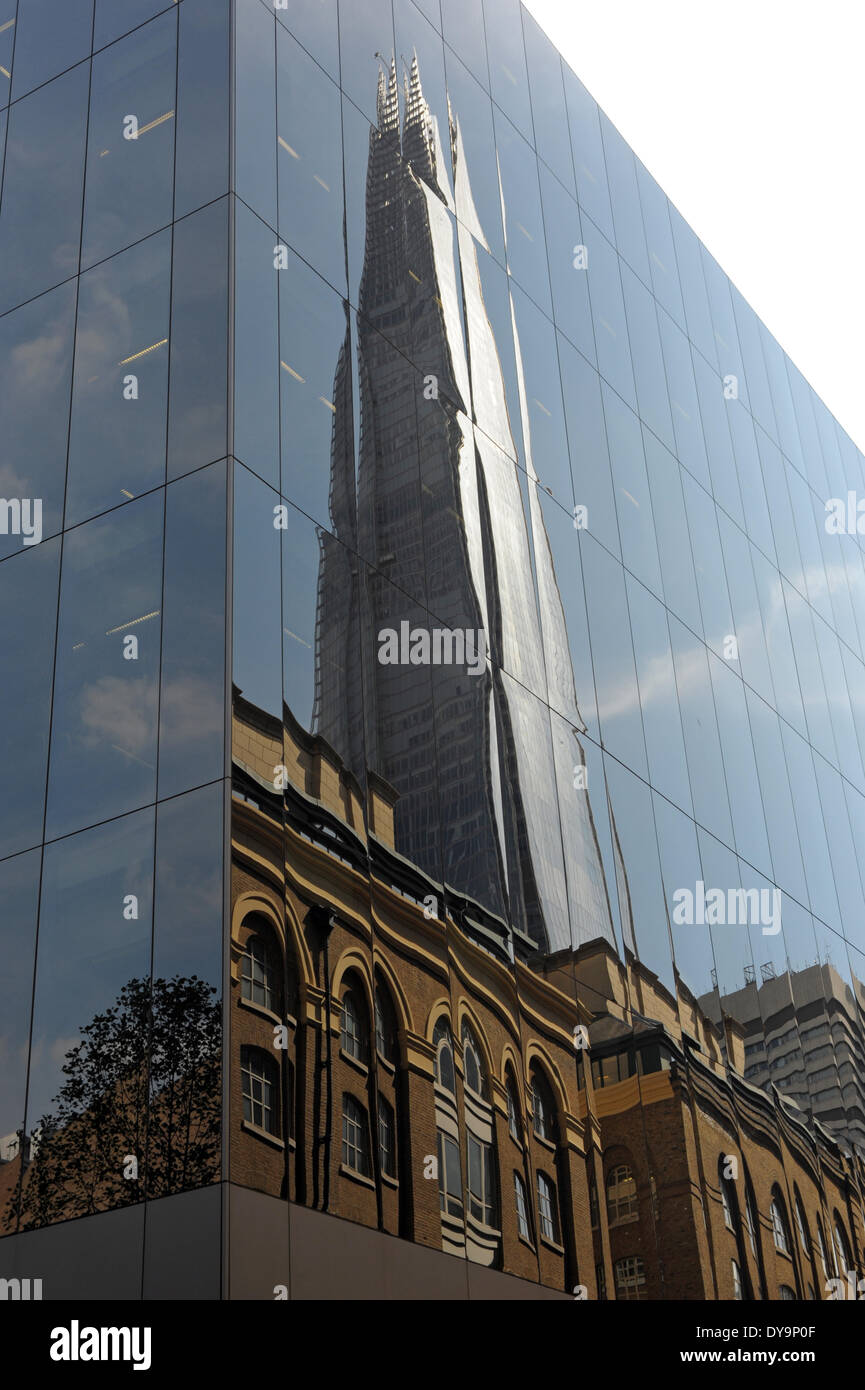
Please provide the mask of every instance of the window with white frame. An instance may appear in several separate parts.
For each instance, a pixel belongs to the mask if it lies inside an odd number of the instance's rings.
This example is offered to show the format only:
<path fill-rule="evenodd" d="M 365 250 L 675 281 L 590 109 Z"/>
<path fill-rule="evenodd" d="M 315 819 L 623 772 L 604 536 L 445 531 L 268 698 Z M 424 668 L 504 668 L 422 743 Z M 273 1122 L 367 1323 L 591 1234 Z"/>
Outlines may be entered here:
<path fill-rule="evenodd" d="M 433 1044 L 435 1048 L 435 1079 L 437 1083 L 452 1094 L 455 1094 L 455 1073 L 452 1036 L 446 1019 L 442 1017 L 436 1023 L 433 1035 Z"/>
<path fill-rule="evenodd" d="M 487 1226 L 493 1227 L 497 1226 L 495 1195 L 495 1168 L 492 1146 L 480 1140 L 470 1132 L 467 1139 L 469 1211 L 476 1220 Z"/>
<path fill-rule="evenodd" d="M 438 1169 L 440 1204 L 440 1210 L 450 1216 L 462 1217 L 463 1211 L 461 1168 L 459 1147 L 455 1138 L 438 1130 Z"/>
<path fill-rule="evenodd" d="M 521 1176 L 515 1170 L 514 1177 L 515 1204 L 519 1236 L 528 1241 L 531 1239 L 528 1209 L 525 1185 Z"/>
<path fill-rule="evenodd" d="M 241 1060 L 243 1116 L 247 1122 L 275 1136 L 278 1132 L 278 1069 L 274 1060 L 260 1049 L 244 1046 L 241 1050 Z"/>
<path fill-rule="evenodd" d="M 370 1176 L 370 1158 L 366 1108 L 353 1096 L 347 1093 L 343 1095 L 342 1118 L 342 1161 L 346 1167 L 363 1176 Z"/>
<path fill-rule="evenodd" d="M 556 1189 L 555 1183 L 546 1173 L 539 1171 L 537 1175 L 537 1185 L 539 1228 L 542 1235 L 548 1240 L 554 1243 L 559 1243 L 559 1219 Z"/>
<path fill-rule="evenodd" d="M 377 1107 L 378 1111 L 379 1158 L 382 1173 L 392 1178 L 396 1178 L 396 1135 L 394 1110 L 385 1097 L 379 1094 Z"/>
<path fill-rule="evenodd" d="M 247 940 L 241 962 L 241 997 L 273 1012 L 277 1012 L 277 984 L 271 956 L 267 943 L 261 935 L 251 935 Z"/>
<path fill-rule="evenodd" d="M 366 1010 L 359 988 L 353 984 L 349 984 L 343 995 L 341 1003 L 341 1048 L 343 1052 L 361 1062 L 367 1062 L 367 1041 Z"/>

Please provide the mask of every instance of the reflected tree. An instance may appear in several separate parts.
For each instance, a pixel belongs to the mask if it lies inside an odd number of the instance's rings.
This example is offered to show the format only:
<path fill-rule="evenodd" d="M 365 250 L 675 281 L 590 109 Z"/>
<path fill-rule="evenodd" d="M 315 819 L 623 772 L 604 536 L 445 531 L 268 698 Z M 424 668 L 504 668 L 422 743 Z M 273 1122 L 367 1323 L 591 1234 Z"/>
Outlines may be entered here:
<path fill-rule="evenodd" d="M 219 1176 L 221 1004 L 215 988 L 196 976 L 129 980 L 113 1004 L 81 1029 L 81 1040 L 67 1052 L 62 1070 L 65 1080 L 50 1110 L 30 1131 L 30 1163 L 23 1169 L 19 1190 L 22 1228 L 41 1226 L 208 1184 Z"/>

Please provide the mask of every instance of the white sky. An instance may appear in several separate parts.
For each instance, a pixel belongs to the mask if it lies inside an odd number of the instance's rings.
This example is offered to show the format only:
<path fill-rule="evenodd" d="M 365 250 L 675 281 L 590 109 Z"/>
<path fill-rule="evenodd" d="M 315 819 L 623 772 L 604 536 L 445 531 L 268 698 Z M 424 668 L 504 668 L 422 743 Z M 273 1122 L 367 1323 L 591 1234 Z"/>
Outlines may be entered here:
<path fill-rule="evenodd" d="M 865 6 L 860 0 L 718 0 L 523 0 L 525 4 L 605 112 L 860 449 L 865 450 Z"/>

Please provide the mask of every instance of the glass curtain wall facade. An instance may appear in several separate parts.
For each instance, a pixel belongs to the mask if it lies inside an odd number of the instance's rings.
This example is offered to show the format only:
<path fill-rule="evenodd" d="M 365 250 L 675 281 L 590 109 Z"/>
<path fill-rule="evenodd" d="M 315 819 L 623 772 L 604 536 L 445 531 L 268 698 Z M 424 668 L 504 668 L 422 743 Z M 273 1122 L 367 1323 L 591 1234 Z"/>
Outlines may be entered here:
<path fill-rule="evenodd" d="M 80 1218 L 117 1214 L 95 1237 L 119 1297 L 156 1291 L 151 1275 L 181 1213 L 159 1199 L 217 1184 L 221 1176 L 221 1059 L 227 504 L 230 9 L 218 0 L 22 0 L 0 13 L 2 208 L 0 215 L 0 496 L 0 627 L 2 631 L 0 818 L 0 926 L 6 967 L 0 987 L 0 1231 L 24 1233 Z"/>
<path fill-rule="evenodd" d="M 1 494 L 21 501 L 0 538 L 3 648 L 0 879 L 11 977 L 2 1019 L 2 1231 L 17 1234 L 122 1207 L 130 1288 L 151 1292 L 181 1192 L 223 1297 L 356 1296 L 387 1233 L 381 1297 L 408 1287 L 491 1298 L 502 1274 L 534 1292 L 614 1298 L 820 1296 L 824 1280 L 860 1260 L 865 1139 L 865 879 L 865 558 L 856 526 L 828 525 L 827 502 L 865 491 L 865 460 L 517 0 L 64 0 L 19 0 L 0 16 L 3 176 L 0 198 Z M 668 1246 L 687 1149 L 685 1110 L 702 1136 L 688 1257 Z M 771 1235 L 781 1205 L 807 1234 L 788 1254 Z M 709 1091 L 726 1135 L 713 1149 L 696 1117 Z M 40 544 L 25 531 L 41 498 Z"/>

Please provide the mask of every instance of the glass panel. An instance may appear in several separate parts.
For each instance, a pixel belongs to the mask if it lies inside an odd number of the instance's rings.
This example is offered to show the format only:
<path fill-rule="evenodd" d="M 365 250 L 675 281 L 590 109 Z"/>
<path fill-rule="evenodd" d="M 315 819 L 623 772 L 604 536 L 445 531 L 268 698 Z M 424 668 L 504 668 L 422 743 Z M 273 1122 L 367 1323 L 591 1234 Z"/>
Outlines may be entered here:
<path fill-rule="evenodd" d="M 10 108 L 0 222 L 0 314 L 78 272 L 89 81 L 89 67 L 84 64 Z"/>
<path fill-rule="evenodd" d="M 168 447 L 168 479 L 226 456 L 228 265 L 228 200 L 222 200 L 177 223 L 174 229 Z"/>
<path fill-rule="evenodd" d="M 337 11 L 337 0 L 276 0 L 274 6 L 277 17 L 320 65 L 327 71 L 334 81 L 339 81 L 339 53 Z"/>
<path fill-rule="evenodd" d="M 711 499 L 687 474 L 682 473 L 682 486 L 686 507 L 704 631 L 708 645 L 723 658 L 725 651 L 725 641 L 734 631 L 720 543 L 716 509 Z"/>
<path fill-rule="evenodd" d="M 348 544 L 356 545 L 354 451 L 352 420 L 352 358 L 349 322 L 344 303 L 322 279 L 291 253 L 287 268 L 279 274 L 280 341 L 279 350 L 283 448 L 282 493 L 315 520 L 333 529 Z"/>
<path fill-rule="evenodd" d="M 496 157 L 492 104 L 487 94 L 453 53 L 446 51 L 447 88 L 454 128 L 450 144 L 452 162 L 456 215 L 464 226 L 468 227 L 479 243 L 492 253 L 500 263 L 504 263 L 501 195 Z"/>
<path fill-rule="evenodd" d="M 341 114 L 339 90 L 280 25 L 277 34 L 277 116 L 279 219 L 279 236 L 327 279 L 336 288 L 344 292 L 346 280 L 343 211 Z"/>
<path fill-rule="evenodd" d="M 598 109 L 597 104 L 569 67 L 563 63 L 563 74 L 569 120 L 572 151 L 579 204 L 608 238 L 614 238 L 614 232 Z"/>
<path fill-rule="evenodd" d="M 386 68 L 391 67 L 395 53 L 391 0 L 339 0 L 339 22 L 341 57 L 341 80 L 344 91 L 373 125 L 379 121 L 377 100 L 380 54 L 382 63 Z"/>
<path fill-rule="evenodd" d="M 170 7 L 168 0 L 96 0 L 94 34 L 94 49 L 98 50 L 136 28 L 154 16 Z"/>
<path fill-rule="evenodd" d="M 444 38 L 451 50 L 458 53 L 474 77 L 487 89 L 489 85 L 483 6 L 483 0 L 441 0 L 441 12 Z M 447 51 L 445 60 L 450 74 L 452 54 Z"/>
<path fill-rule="evenodd" d="M 601 374 L 633 409 L 637 408 L 628 336 L 619 270 L 619 259 L 612 247 L 599 233 L 589 220 L 583 218 L 583 238 L 587 249 L 590 302 L 592 309 L 598 366 Z"/>
<path fill-rule="evenodd" d="M 702 643 L 689 633 L 676 619 L 670 618 L 670 634 L 695 817 L 697 821 L 711 830 L 728 845 L 732 845 L 733 838 L 724 767 L 713 702 L 707 662 L 710 655 Z"/>
<path fill-rule="evenodd" d="M 46 832 L 50 839 L 154 800 L 156 781 L 157 688 L 159 668 L 162 595 L 162 537 L 164 498 L 160 492 L 138 500 L 103 519 L 94 520 L 65 534 L 64 544 Z"/>
<path fill-rule="evenodd" d="M 171 485 L 167 490 L 159 746 L 159 795 L 160 799 L 223 775 L 225 732 L 225 623 L 226 471 L 223 462 Z"/>
<path fill-rule="evenodd" d="M 7 107 L 11 94 L 11 75 L 15 34 L 17 0 L 6 0 L 0 11 L 0 107 Z M 5 121 L 0 121 L 0 145 L 2 145 L 5 128 Z"/>
<path fill-rule="evenodd" d="M 731 807 L 735 847 L 739 855 L 764 873 L 771 876 L 772 865 L 745 695 L 741 678 L 736 670 L 710 652 L 708 659 L 727 788 Z"/>
<path fill-rule="evenodd" d="M 746 697 L 774 871 L 774 880 L 785 894 L 789 894 L 803 903 L 807 902 L 803 865 L 781 736 L 781 726 L 775 713 L 757 696 L 746 689 Z"/>
<path fill-rule="evenodd" d="M 274 233 L 243 205 L 238 202 L 235 215 L 234 393 L 234 450 L 236 457 L 273 486 L 279 484 L 279 286 L 289 275 L 289 270 L 275 269 Z M 293 264 L 296 258 L 290 252 L 286 259 Z"/>
<path fill-rule="evenodd" d="M 663 310 L 658 309 L 658 319 L 675 441 L 675 447 L 679 460 L 704 487 L 711 488 L 703 426 L 698 401 L 691 348 L 687 338 L 674 322 Z"/>
<path fill-rule="evenodd" d="M 604 746 L 630 766 L 647 776 L 647 767 L 632 644 L 622 568 L 588 536 L 583 536 L 582 552 L 591 643 L 601 731 Z"/>
<path fill-rule="evenodd" d="M 682 490 L 682 473 L 676 460 L 650 432 L 644 431 L 644 445 L 656 532 L 658 553 L 662 573 L 665 603 L 695 632 L 702 635 L 703 628 L 698 599 L 690 537 Z"/>
<path fill-rule="evenodd" d="M 238 195 L 273 228 L 277 228 L 277 175 L 275 50 L 276 32 L 275 16 L 258 0 L 237 0 L 235 12 L 235 185 Z"/>
<path fill-rule="evenodd" d="M 630 576 L 625 576 L 644 731 L 648 756 L 649 778 L 652 785 L 690 814 L 691 799 L 675 676 L 665 609 L 645 588 Z"/>
<path fill-rule="evenodd" d="M 553 303 L 553 314 L 560 329 L 590 362 L 596 362 L 594 337 L 588 291 L 587 263 L 583 260 L 579 207 L 543 164 L 539 164 L 544 219 Z"/>
<path fill-rule="evenodd" d="M 721 380 L 697 354 L 694 360 L 696 382 L 711 481 L 711 490 L 718 504 L 744 528 L 744 518 L 732 445 L 726 413 L 728 406 L 736 407 L 739 402 L 726 400 Z"/>
<path fill-rule="evenodd" d="M 15 101 L 88 56 L 90 52 L 94 0 L 19 0 L 15 40 L 15 52 L 12 96 Z"/>
<path fill-rule="evenodd" d="M 0 947 L 3 951 L 4 968 L 0 978 L 0 1049 L 4 1062 L 0 1075 L 0 1161 L 3 1165 L 3 1196 L 0 1200 L 0 1236 L 13 1231 L 17 1226 L 18 1186 L 22 1171 L 22 1139 L 24 1131 L 26 1086 L 35 952 L 41 852 L 34 851 L 0 863 L 0 897 L 4 904 L 3 920 L 0 924 Z"/>
<path fill-rule="evenodd" d="M 646 286 L 652 286 L 636 173 L 635 157 L 631 149 L 604 113 L 600 112 L 600 121 L 607 169 L 617 248 L 620 254 Z"/>
<path fill-rule="evenodd" d="M 228 0 L 184 0 L 179 12 L 177 122 L 174 218 L 179 218 L 226 193 L 229 186 L 229 169 L 230 11 Z"/>
<path fill-rule="evenodd" d="M 602 391 L 624 564 L 657 595 L 662 588 L 651 502 L 641 438 L 648 432 L 641 429 L 638 419 L 605 383 Z"/>
<path fill-rule="evenodd" d="M 754 312 L 731 283 L 731 295 L 738 332 L 739 341 L 748 384 L 748 398 L 753 415 L 773 439 L 777 439 L 777 429 L 761 342 L 761 324 Z"/>
<path fill-rule="evenodd" d="M 491 92 L 494 100 L 528 139 L 532 140 L 532 123 L 519 0 L 484 0 Z"/>
<path fill-rule="evenodd" d="M 275 526 L 279 496 L 238 464 L 235 468 L 234 518 L 233 683 L 245 701 L 279 720 L 282 708 L 280 581 L 280 533 Z"/>
<path fill-rule="evenodd" d="M 3 653 L 3 679 L 0 685 L 0 858 L 39 843 L 42 835 L 47 761 L 60 550 L 60 540 L 52 540 L 0 564 L 0 649 Z"/>
<path fill-rule="evenodd" d="M 710 304 L 717 359 L 721 378 L 733 376 L 738 397 L 747 405 L 749 401 L 739 347 L 737 330 L 732 308 L 731 292 L 729 280 L 713 257 L 702 246 L 701 251 L 706 289 Z"/>
<path fill-rule="evenodd" d="M 531 147 L 511 124 L 499 114 L 495 113 L 496 142 L 501 172 L 506 230 L 508 269 L 516 280 L 548 315 L 552 313 L 549 283 L 549 275 L 541 206 L 536 157 Z"/>
<path fill-rule="evenodd" d="M 172 221 L 175 130 L 177 17 L 170 12 L 94 57 L 91 90 L 82 262 L 83 268 L 102 260 Z"/>
<path fill-rule="evenodd" d="M 150 1117 L 148 1152 L 148 1198 L 214 1182 L 220 1175 L 221 1093 L 221 1005 L 223 890 L 223 785 L 218 783 L 161 804 L 157 809 L 152 993 L 156 1036 L 151 1044 Z"/>
<path fill-rule="evenodd" d="M 670 219 L 684 305 L 688 336 L 713 368 L 717 370 L 718 364 L 710 309 L 703 272 L 701 244 L 693 231 L 675 207 L 669 204 Z"/>
<path fill-rule="evenodd" d="M 41 539 L 59 531 L 62 525 L 75 311 L 75 284 L 69 283 L 0 318 L 0 416 L 3 422 L 3 445 L 0 460 L 0 497 L 31 503 L 26 512 L 31 528 L 40 514 L 31 508 L 38 498 L 41 503 Z M 0 535 L 0 558 L 25 546 L 25 527 Z"/>
<path fill-rule="evenodd" d="M 44 858 L 27 1111 L 27 1132 L 38 1132 L 38 1145 L 22 1196 L 21 1228 L 63 1220 L 143 1200 L 147 1129 L 147 1059 L 151 1028 L 150 970 L 153 886 L 154 814 L 151 808 L 47 846 Z M 129 1155 L 138 1160 L 137 1174 L 127 1177 Z"/>
<path fill-rule="evenodd" d="M 546 35 L 527 10 L 523 9 L 523 25 L 531 98 L 535 146 L 538 154 L 572 194 L 576 193 L 572 162 L 560 55 Z"/>
<path fill-rule="evenodd" d="M 658 975 L 660 981 L 672 994 L 675 990 L 669 932 L 652 810 L 652 794 L 647 786 L 613 759 L 604 757 L 616 859 L 616 881 L 625 947 L 631 950 L 643 964 Z"/>
<path fill-rule="evenodd" d="M 586 528 L 609 550 L 618 557 L 620 552 L 618 526 L 603 411 L 600 380 L 597 373 L 571 345 L 559 336 L 559 359 L 568 433 L 575 503 L 587 509 Z"/>
<path fill-rule="evenodd" d="M 80 281 L 65 523 L 67 528 L 143 493 L 164 482 L 169 338 L 170 232 L 166 230 L 84 274 Z"/>
<path fill-rule="evenodd" d="M 636 160 L 637 179 L 642 207 L 653 289 L 658 300 L 681 328 L 685 329 L 685 318 L 671 227 L 668 201 L 665 194 L 640 161 Z"/>
<path fill-rule="evenodd" d="M 565 426 L 555 330 L 549 320 L 515 286 L 512 290 L 518 370 L 523 374 L 525 395 L 524 424 L 524 444 L 527 456 L 527 471 L 534 469 L 541 485 L 571 513 L 574 503 Z"/>
<path fill-rule="evenodd" d="M 620 262 L 623 290 L 639 412 L 643 421 L 672 451 L 675 447 L 654 298 L 625 264 Z"/>

